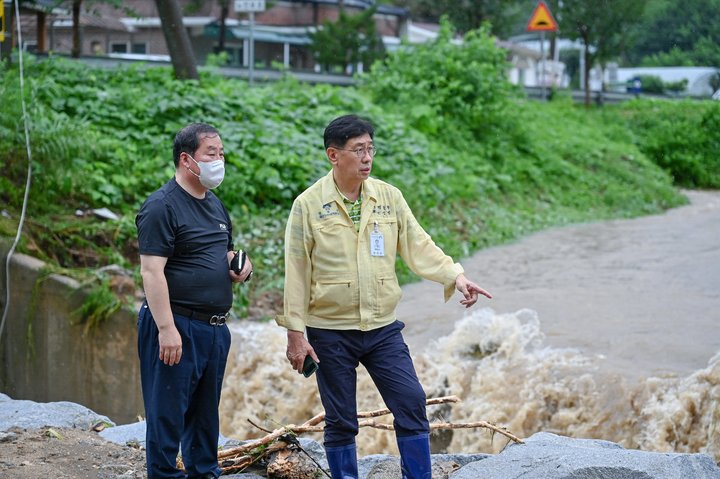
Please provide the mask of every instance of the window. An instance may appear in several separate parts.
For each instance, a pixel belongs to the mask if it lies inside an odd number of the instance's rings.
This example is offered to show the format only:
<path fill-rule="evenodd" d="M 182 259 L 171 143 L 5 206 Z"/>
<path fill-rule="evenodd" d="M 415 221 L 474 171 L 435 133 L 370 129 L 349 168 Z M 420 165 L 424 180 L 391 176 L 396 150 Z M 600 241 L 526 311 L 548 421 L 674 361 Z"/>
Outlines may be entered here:
<path fill-rule="evenodd" d="M 111 43 L 110 49 L 111 53 L 128 53 L 127 43 Z"/>
<path fill-rule="evenodd" d="M 31 40 L 25 40 L 27 41 L 23 41 L 24 48 L 23 49 L 28 52 L 33 53 L 37 53 L 38 51 L 37 45 L 37 41 Z"/>
<path fill-rule="evenodd" d="M 147 45 L 144 43 L 133 43 L 132 46 L 131 53 L 136 54 L 143 54 L 143 55 L 147 53 Z"/>
<path fill-rule="evenodd" d="M 229 45 L 225 48 L 228 54 L 228 65 L 230 65 L 238 67 L 242 67 L 244 63 L 243 60 L 243 50 L 242 46 Z"/>

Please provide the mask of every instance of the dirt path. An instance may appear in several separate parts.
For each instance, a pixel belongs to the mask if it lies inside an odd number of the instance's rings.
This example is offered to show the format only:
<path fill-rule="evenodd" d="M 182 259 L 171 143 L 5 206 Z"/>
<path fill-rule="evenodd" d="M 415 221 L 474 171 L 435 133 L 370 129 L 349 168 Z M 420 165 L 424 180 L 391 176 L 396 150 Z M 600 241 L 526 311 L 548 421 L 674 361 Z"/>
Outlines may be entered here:
<path fill-rule="evenodd" d="M 544 231 L 511 244 L 484 250 L 462 262 L 469 277 L 494 294 L 494 299 L 483 303 L 501 314 L 527 308 L 537 311 L 549 346 L 577 348 L 585 354 L 602 358 L 599 364 L 608 371 L 620 373 L 629 379 L 672 373 L 684 375 L 706 366 L 709 359 L 720 350 L 720 192 L 686 191 L 692 204 L 658 215 L 629 220 L 606 221 Z M 456 296 L 447 304 L 442 304 L 440 286 L 426 281 L 404 287 L 404 298 L 397 317 L 406 323 L 405 336 L 413 351 L 420 351 L 430 340 L 447 334 L 464 312 Z"/>

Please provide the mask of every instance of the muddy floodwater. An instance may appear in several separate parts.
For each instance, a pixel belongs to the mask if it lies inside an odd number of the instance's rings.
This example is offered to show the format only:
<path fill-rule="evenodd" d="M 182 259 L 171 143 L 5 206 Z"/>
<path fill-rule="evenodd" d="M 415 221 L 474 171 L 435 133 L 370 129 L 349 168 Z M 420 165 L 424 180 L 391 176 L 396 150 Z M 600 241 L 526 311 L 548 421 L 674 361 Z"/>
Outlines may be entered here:
<path fill-rule="evenodd" d="M 606 221 L 543 231 L 511 244 L 484 250 L 462 261 L 468 276 L 493 294 L 493 300 L 480 299 L 480 306 L 491 307 L 496 313 L 510 313 L 527 307 L 537 313 L 545 342 L 550 346 L 576 348 L 584 354 L 597 357 L 599 366 L 608 372 L 616 372 L 631 380 L 666 374 L 688 374 L 706 366 L 710 358 L 720 350 L 720 192 L 688 191 L 691 204 L 657 215 L 628 220 Z M 398 311 L 398 318 L 406 322 L 405 337 L 413 350 L 420 351 L 433 339 L 451 333 L 455 321 L 467 312 L 458 303 L 457 294 L 447 305 L 438 300 L 442 293 L 436 284 L 423 282 L 404 287 L 404 299 Z"/>

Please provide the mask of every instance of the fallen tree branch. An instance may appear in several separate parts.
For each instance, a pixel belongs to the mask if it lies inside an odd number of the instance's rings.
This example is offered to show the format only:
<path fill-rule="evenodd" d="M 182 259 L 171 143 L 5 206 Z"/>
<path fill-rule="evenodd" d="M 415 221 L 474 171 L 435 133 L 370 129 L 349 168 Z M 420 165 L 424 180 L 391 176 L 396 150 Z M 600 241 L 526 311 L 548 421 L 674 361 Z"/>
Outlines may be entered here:
<path fill-rule="evenodd" d="M 267 433 L 271 434 L 273 432 L 260 426 L 255 423 L 250 419 L 248 418 L 247 420 L 250 424 L 264 432 Z"/>
<path fill-rule="evenodd" d="M 505 429 L 485 421 L 467 423 L 430 423 L 430 430 L 441 429 L 458 429 L 485 428 L 489 429 L 496 433 L 502 434 L 517 443 L 524 444 L 522 440 Z M 377 429 L 393 431 L 394 427 L 392 424 L 380 423 L 372 419 L 367 419 L 358 422 L 358 427 L 371 427 Z M 315 432 L 323 432 L 324 426 L 291 426 L 286 426 L 289 432 L 296 434 Z"/>
<path fill-rule="evenodd" d="M 325 420 L 325 413 L 320 413 L 315 416 L 301 425 L 290 424 L 271 432 L 266 436 L 257 440 L 227 450 L 219 451 L 218 458 L 223 459 L 235 456 L 243 455 L 247 452 L 271 442 L 286 433 L 290 432 L 296 434 L 300 434 L 310 432 L 322 432 L 325 427 L 317 425 Z M 455 396 L 448 396 L 444 397 L 426 399 L 426 405 L 434 405 L 452 402 L 460 402 L 459 398 Z M 358 418 L 382 416 L 390 413 L 389 409 L 385 408 L 374 411 L 357 413 Z M 251 422 L 256 427 L 264 431 L 269 432 L 264 429 Z"/>
<path fill-rule="evenodd" d="M 319 424 L 324 421 L 325 413 L 320 413 L 301 425 L 290 424 L 271 432 L 259 426 L 248 419 L 249 422 L 259 429 L 269 433 L 264 437 L 233 448 L 219 451 L 218 460 L 222 468 L 224 463 L 226 468 L 239 469 L 245 468 L 265 455 L 288 446 L 284 441 L 277 441 L 282 436 L 289 433 L 296 436 L 304 433 L 315 432 L 322 432 L 325 427 Z M 468 423 L 430 423 L 431 430 L 440 429 L 452 429 L 485 428 L 505 436 L 516 443 L 525 444 L 522 440 L 505 429 L 485 421 L 479 421 Z M 358 422 L 358 427 L 371 427 L 383 430 L 394 430 L 394 425 L 376 422 L 373 418 L 389 414 L 389 409 L 384 408 L 373 411 L 359 412 L 356 417 L 363 419 Z M 438 397 L 426 400 L 426 405 L 434 405 L 461 401 L 455 396 Z M 254 453 L 253 451 L 273 442 L 274 440 L 276 443 Z"/>
<path fill-rule="evenodd" d="M 291 432 L 299 428 L 300 427 L 292 424 L 279 429 L 277 429 L 268 435 L 264 437 L 236 447 L 221 451 L 218 454 L 218 460 L 222 459 L 245 454 L 245 453 L 271 442 L 277 439 L 284 434 Z M 311 427 L 317 427 L 316 425 Z"/>
<path fill-rule="evenodd" d="M 219 461 L 219 466 L 223 472 L 238 472 L 243 470 L 264 457 L 274 452 L 278 451 L 287 447 L 287 443 L 279 440 L 269 446 L 262 451 L 254 455 L 252 454 L 242 455 L 238 457 L 229 458 Z"/>
<path fill-rule="evenodd" d="M 484 421 L 476 421 L 478 422 L 464 423 L 432 423 L 430 426 L 431 429 L 451 429 L 474 428 L 486 428 L 505 436 L 515 442 L 520 444 L 524 444 L 524 441 L 506 430 L 506 428 L 497 426 L 491 423 Z"/>
<path fill-rule="evenodd" d="M 432 398 L 426 400 L 426 405 L 435 405 L 447 403 L 456 403 L 461 401 L 457 396 L 444 396 L 446 397 Z M 389 414 L 392 412 L 388 409 L 384 408 L 378 410 L 367 412 L 359 412 L 357 415 L 358 418 L 376 417 Z"/>

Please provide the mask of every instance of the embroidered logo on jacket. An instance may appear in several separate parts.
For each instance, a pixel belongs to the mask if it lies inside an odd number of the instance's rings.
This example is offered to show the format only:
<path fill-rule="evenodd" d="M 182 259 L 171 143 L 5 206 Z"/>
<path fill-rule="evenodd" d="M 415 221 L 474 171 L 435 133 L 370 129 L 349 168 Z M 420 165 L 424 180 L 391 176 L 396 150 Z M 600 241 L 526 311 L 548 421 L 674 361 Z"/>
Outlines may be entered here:
<path fill-rule="evenodd" d="M 338 216 L 340 214 L 335 203 L 331 202 L 332 203 L 327 203 L 322 206 L 322 210 L 319 211 L 318 214 L 319 219 L 324 219 L 328 217 L 334 216 Z"/>
<path fill-rule="evenodd" d="M 227 231 L 227 225 L 223 223 L 219 223 L 219 227 L 221 231 Z"/>

